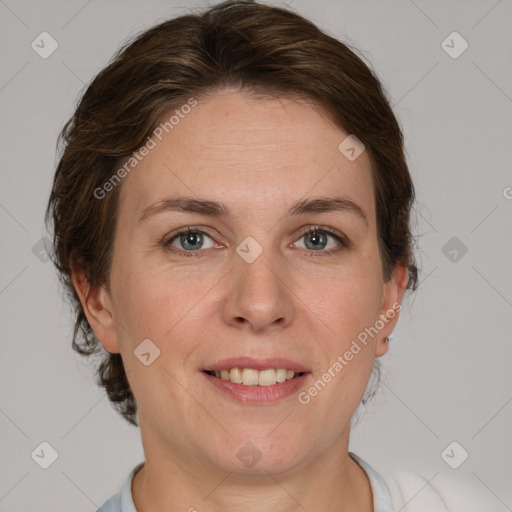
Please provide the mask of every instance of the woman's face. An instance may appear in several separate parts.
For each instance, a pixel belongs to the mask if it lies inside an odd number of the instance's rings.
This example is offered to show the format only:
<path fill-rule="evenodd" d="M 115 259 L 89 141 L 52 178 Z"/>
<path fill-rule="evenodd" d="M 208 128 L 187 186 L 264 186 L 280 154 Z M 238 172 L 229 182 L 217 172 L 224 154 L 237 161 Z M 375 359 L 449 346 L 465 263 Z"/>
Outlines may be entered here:
<path fill-rule="evenodd" d="M 379 334 L 361 336 L 401 300 L 407 274 L 403 267 L 396 267 L 393 279 L 384 284 L 377 238 L 374 197 L 368 152 L 364 151 L 354 160 L 350 149 L 344 154 L 337 148 L 348 135 L 303 101 L 253 98 L 227 89 L 200 101 L 163 136 L 122 182 L 111 272 L 111 296 L 102 287 L 96 296 L 101 305 L 87 315 L 101 343 L 111 352 L 120 352 L 137 404 L 146 457 L 151 453 L 175 461 L 237 472 L 278 472 L 297 469 L 329 454 L 329 448 L 347 448 L 350 420 L 365 390 L 375 358 L 387 352 L 384 337 L 392 331 L 398 317 L 379 322 Z M 287 375 L 281 370 L 294 370 L 300 376 L 280 382 Z M 177 231 L 192 226 L 190 234 Z"/>

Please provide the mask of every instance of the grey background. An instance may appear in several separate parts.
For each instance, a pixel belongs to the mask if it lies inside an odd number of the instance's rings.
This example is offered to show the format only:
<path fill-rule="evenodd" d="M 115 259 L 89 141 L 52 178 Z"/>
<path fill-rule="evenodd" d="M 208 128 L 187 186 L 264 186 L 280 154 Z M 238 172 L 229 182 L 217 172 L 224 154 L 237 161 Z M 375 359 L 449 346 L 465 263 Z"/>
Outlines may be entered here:
<path fill-rule="evenodd" d="M 489 505 L 512 509 L 512 412 L 511 359 L 512 275 L 512 150 L 512 1 L 375 1 L 293 0 L 291 6 L 335 36 L 359 49 L 384 82 L 404 131 L 409 164 L 418 195 L 413 229 L 417 236 L 421 286 L 414 297 L 406 300 L 389 354 L 383 358 L 383 382 L 352 435 L 351 449 L 383 474 L 401 467 L 419 472 L 428 480 L 455 473 L 488 494 Z M 182 14 L 205 2 L 165 1 L 56 1 L 0 0 L 1 75 L 0 80 L 1 135 L 0 216 L 2 246 L 0 272 L 0 307 L 2 323 L 0 409 L 1 446 L 0 511 L 93 511 L 118 490 L 131 468 L 143 458 L 138 429 L 131 427 L 115 412 L 93 380 L 93 368 L 71 351 L 72 317 L 60 290 L 53 265 L 36 257 L 32 250 L 45 234 L 43 215 L 55 167 L 55 139 L 71 112 L 80 91 L 105 64 L 126 38 L 166 18 Z M 56 462 L 44 471 L 30 456 L 43 440 L 49 442 L 59 454 Z M 440 453 L 455 440 L 469 453 L 469 457 L 456 471 L 446 464 Z M 42 31 L 48 31 L 60 46 L 48 59 L 42 59 L 30 46 Z M 455 30 L 470 44 L 467 50 L 455 60 L 440 45 Z M 444 247 L 453 236 L 459 245 L 456 262 L 452 246 Z M 461 258 L 460 243 L 468 249 Z"/>

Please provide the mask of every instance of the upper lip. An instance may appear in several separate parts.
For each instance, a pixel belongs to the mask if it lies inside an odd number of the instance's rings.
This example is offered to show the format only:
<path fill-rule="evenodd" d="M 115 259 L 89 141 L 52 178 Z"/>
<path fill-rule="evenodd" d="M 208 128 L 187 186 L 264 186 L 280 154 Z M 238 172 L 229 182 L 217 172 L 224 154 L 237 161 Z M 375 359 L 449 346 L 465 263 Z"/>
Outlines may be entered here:
<path fill-rule="evenodd" d="M 288 370 L 292 370 L 297 373 L 308 372 L 308 368 L 300 364 L 284 358 L 278 357 L 260 359 L 244 356 L 246 357 L 238 357 L 223 359 L 204 367 L 202 371 L 214 371 L 229 370 L 233 368 L 247 368 L 259 370 L 274 369 L 278 369 L 282 368 Z"/>

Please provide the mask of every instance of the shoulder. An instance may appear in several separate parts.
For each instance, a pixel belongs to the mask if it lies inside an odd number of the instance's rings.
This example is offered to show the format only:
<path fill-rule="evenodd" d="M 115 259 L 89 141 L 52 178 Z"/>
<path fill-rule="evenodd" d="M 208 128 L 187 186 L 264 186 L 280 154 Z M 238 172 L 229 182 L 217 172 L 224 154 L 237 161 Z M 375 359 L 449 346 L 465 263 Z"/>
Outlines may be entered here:
<path fill-rule="evenodd" d="M 102 505 L 97 511 L 98 512 L 120 512 L 122 511 L 121 506 L 120 494 L 113 496 Z"/>
<path fill-rule="evenodd" d="M 141 462 L 136 466 L 133 469 L 125 480 L 120 493 L 112 497 L 103 504 L 96 512 L 136 512 L 132 497 L 131 488 L 132 481 L 136 473 L 141 469 L 145 462 Z"/>
<path fill-rule="evenodd" d="M 383 478 L 390 492 L 394 508 L 403 512 L 425 512 L 429 511 L 444 512 L 501 512 L 511 511 L 492 493 L 478 484 L 478 482 L 471 484 L 466 480 L 456 475 L 437 473 L 427 477 L 415 472 L 402 470 L 391 473 Z"/>

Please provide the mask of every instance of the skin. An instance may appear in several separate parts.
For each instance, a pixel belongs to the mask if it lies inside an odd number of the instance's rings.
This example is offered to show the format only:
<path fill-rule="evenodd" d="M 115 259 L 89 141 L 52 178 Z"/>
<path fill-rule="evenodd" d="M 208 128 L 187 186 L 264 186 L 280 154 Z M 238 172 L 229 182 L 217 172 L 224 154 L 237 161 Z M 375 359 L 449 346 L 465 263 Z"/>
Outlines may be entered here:
<path fill-rule="evenodd" d="M 299 402 L 296 394 L 271 404 L 242 404 L 210 385 L 199 369 L 224 358 L 248 355 L 259 358 L 281 356 L 305 365 L 311 372 L 300 391 L 307 390 L 351 345 L 353 339 L 402 300 L 407 280 L 407 268 L 396 265 L 391 280 L 384 282 L 378 248 L 374 194 L 367 151 L 352 162 L 337 149 L 348 133 L 336 126 L 314 105 L 294 99 L 261 99 L 226 88 L 205 98 L 160 141 L 122 183 L 110 278 L 111 294 L 106 287 L 91 288 L 79 270 L 72 277 L 90 324 L 106 351 L 121 354 L 138 406 L 140 427 L 146 462 L 131 486 L 138 512 L 185 511 L 194 506 L 198 511 L 304 510 L 373 511 L 372 493 L 366 474 L 348 455 L 350 420 L 366 388 L 375 358 L 385 354 L 389 346 L 383 339 L 395 329 L 398 312 L 306 406 Z M 144 208 L 177 194 L 224 202 L 233 215 L 217 218 L 195 213 L 168 211 L 138 222 Z M 368 223 L 353 213 L 334 211 L 285 217 L 289 206 L 302 198 L 347 196 L 364 210 Z M 193 225 L 206 232 L 196 256 L 184 257 L 170 251 L 161 241 L 180 228 Z M 306 245 L 312 238 L 301 230 L 314 225 L 331 227 L 351 240 L 349 249 L 330 237 L 314 254 Z M 161 351 L 159 358 L 146 367 L 132 353 L 143 339 L 150 339 Z M 264 250 L 250 265 L 236 253 L 237 246 L 250 235 Z M 244 467 L 236 453 L 250 441 L 262 456 L 252 468 Z M 171 247 L 184 254 L 187 250 L 177 237 Z M 320 255 L 333 247 L 337 252 Z"/>

